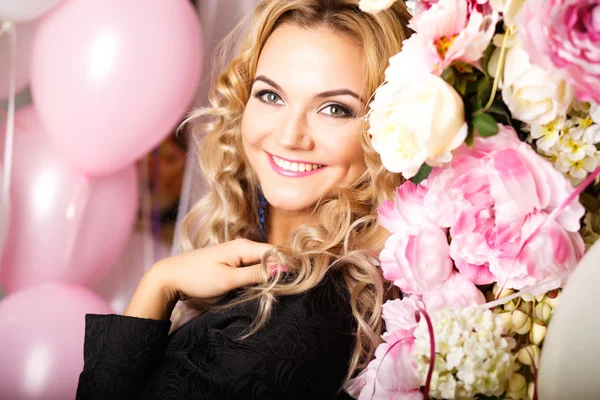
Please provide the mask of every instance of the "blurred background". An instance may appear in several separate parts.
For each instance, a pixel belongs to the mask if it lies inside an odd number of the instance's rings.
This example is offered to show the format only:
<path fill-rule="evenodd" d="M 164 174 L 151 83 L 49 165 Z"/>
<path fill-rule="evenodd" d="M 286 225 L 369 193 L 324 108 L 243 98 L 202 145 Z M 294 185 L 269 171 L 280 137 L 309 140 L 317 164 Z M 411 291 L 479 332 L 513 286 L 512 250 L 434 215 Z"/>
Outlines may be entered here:
<path fill-rule="evenodd" d="M 251 12 L 258 0 L 0 0 L 0 291 L 0 399 L 74 399 L 78 376 L 83 366 L 84 314 L 89 313 L 123 313 L 143 273 L 156 261 L 178 251 L 173 238 L 179 222 L 205 189 L 196 164 L 197 160 L 190 128 L 174 132 L 189 110 L 206 104 L 215 65 L 215 49 L 232 28 Z"/>

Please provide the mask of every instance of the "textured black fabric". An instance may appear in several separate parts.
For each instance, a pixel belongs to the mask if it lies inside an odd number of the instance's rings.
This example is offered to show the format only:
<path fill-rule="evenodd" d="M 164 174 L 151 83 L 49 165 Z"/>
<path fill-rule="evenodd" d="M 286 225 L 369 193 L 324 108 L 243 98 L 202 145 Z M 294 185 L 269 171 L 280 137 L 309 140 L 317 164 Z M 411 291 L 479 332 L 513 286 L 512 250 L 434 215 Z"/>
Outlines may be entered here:
<path fill-rule="evenodd" d="M 86 329 L 84 349 L 84 369 L 80 376 L 77 396 L 77 400 L 144 399 L 303 399 L 347 399 L 351 397 L 339 390 L 346 373 L 354 342 L 353 334 L 355 327 L 346 290 L 339 280 L 329 275 L 319 286 L 301 295 L 281 297 L 266 325 L 254 335 L 246 339 L 239 339 L 256 316 L 257 303 L 249 303 L 224 311 L 212 310 L 197 317 L 169 336 L 170 321 L 160 321 L 113 315 L 86 315 Z"/>

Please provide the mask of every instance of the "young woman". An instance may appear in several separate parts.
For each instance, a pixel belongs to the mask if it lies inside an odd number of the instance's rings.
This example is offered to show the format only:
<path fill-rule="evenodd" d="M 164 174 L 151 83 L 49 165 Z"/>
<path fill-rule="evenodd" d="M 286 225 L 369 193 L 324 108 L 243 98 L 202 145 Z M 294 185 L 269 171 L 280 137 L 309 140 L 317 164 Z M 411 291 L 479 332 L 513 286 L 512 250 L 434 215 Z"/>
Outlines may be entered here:
<path fill-rule="evenodd" d="M 181 234 L 184 253 L 158 262 L 142 279 L 124 315 L 86 315 L 85 362 L 76 399 L 322 399 L 343 398 L 342 384 L 368 361 L 380 339 L 382 302 L 387 295 L 381 274 L 373 260 L 388 235 L 376 222 L 376 209 L 384 199 L 392 197 L 401 178 L 386 171 L 369 143 L 365 118 L 370 97 L 381 83 L 389 57 L 398 52 L 409 31 L 406 26 L 409 16 L 403 1 L 374 16 L 359 11 L 358 0 L 265 0 L 257 6 L 247 33 L 232 61 L 215 82 L 210 108 L 198 111 L 194 116 L 208 117 L 199 160 L 212 189 L 186 217 Z M 203 304 L 205 311 L 169 335 L 170 318 L 177 301 L 193 299 Z"/>

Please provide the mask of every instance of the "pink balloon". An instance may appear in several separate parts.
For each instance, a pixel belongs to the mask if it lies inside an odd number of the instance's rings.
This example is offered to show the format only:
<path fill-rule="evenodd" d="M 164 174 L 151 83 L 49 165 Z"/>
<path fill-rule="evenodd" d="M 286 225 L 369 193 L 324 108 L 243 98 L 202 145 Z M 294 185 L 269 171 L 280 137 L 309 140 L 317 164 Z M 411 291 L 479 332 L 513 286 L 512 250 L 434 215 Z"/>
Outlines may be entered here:
<path fill-rule="evenodd" d="M 131 166 L 115 175 L 99 178 L 86 177 L 72 170 L 53 150 L 52 145 L 44 134 L 34 107 L 30 106 L 16 113 L 13 168 L 11 192 L 10 226 L 0 267 L 0 283 L 9 292 L 44 282 L 56 280 L 87 285 L 92 285 L 102 277 L 121 254 L 132 231 L 137 209 L 137 183 L 135 167 Z M 4 141 L 1 130 L 0 141 Z"/>
<path fill-rule="evenodd" d="M 82 287 L 56 283 L 48 283 L 10 294 L 0 301 L 0 354 L 2 354 L 0 365 L 0 398 L 13 400 L 38 399 L 49 400 L 74 399 L 80 373 L 83 367 L 83 349 L 86 313 L 101 314 L 108 314 L 112 312 L 106 302 L 91 291 Z"/>
<path fill-rule="evenodd" d="M 15 24 L 16 34 L 15 69 L 15 93 L 18 93 L 28 85 L 30 77 L 31 54 L 38 21 L 24 22 L 26 23 Z M 0 77 L 0 100 L 7 98 L 9 96 L 10 62 L 12 56 L 10 34 L 5 32 L 0 38 Z M 0 5 L 1 10 L 2 4 Z"/>
<path fill-rule="evenodd" d="M 49 136 L 63 156 L 76 168 L 93 175 L 105 175 L 116 171 L 133 162 L 155 146 L 168 135 L 184 114 L 193 100 L 201 71 L 201 32 L 199 20 L 189 0 L 146 0 L 142 2 L 130 0 L 72 0 L 64 2 L 41 21 L 33 48 L 31 86 L 33 98 Z"/>
<path fill-rule="evenodd" d="M 140 232 L 134 232 L 130 239 L 126 248 L 120 259 L 117 262 L 99 283 L 94 287 L 94 291 L 107 300 L 114 312 L 119 314 L 123 314 L 131 299 L 145 272 L 157 261 L 170 256 L 170 247 L 159 238 L 155 238 L 147 234 Z"/>

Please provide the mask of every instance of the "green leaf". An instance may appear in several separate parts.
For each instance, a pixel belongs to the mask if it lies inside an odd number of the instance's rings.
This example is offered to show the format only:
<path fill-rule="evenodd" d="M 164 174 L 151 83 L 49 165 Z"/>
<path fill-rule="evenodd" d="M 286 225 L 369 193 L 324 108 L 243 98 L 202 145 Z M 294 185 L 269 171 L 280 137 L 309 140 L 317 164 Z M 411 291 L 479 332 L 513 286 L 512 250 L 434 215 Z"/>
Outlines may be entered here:
<path fill-rule="evenodd" d="M 496 49 L 496 47 L 494 44 L 490 44 L 485 51 L 483 59 L 482 66 L 483 71 L 486 75 L 487 77 L 488 73 L 488 65 L 491 58 L 493 54 Z"/>
<path fill-rule="evenodd" d="M 477 98 L 481 105 L 487 104 L 491 95 L 492 89 L 492 80 L 487 76 L 482 77 L 477 83 Z"/>
<path fill-rule="evenodd" d="M 467 92 L 467 80 L 462 77 L 458 77 L 460 78 L 457 78 L 455 83 L 454 86 L 457 91 L 463 96 L 465 96 Z"/>
<path fill-rule="evenodd" d="M 592 212 L 595 213 L 600 209 L 600 205 L 598 199 L 597 201 L 596 197 L 585 192 L 584 192 L 579 195 L 579 200 L 582 204 L 587 210 Z"/>
<path fill-rule="evenodd" d="M 454 70 L 452 66 L 449 66 L 442 71 L 441 78 L 443 79 L 449 84 L 453 86 L 455 82 L 456 78 L 456 75 Z"/>
<path fill-rule="evenodd" d="M 472 122 L 474 127 L 477 131 L 480 137 L 488 137 L 493 136 L 497 134 L 499 129 L 496 120 L 490 114 L 485 113 L 478 115 L 474 118 Z"/>
<path fill-rule="evenodd" d="M 414 184 L 419 184 L 428 177 L 432 170 L 432 167 L 424 163 L 422 165 L 417 173 L 411 180 Z"/>

